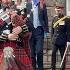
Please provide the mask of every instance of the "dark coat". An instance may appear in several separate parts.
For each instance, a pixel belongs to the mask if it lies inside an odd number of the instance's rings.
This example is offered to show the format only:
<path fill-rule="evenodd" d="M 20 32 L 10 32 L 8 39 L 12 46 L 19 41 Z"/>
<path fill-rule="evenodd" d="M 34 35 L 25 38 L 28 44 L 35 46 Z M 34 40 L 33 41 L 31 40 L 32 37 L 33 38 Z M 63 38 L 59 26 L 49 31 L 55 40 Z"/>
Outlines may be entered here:
<path fill-rule="evenodd" d="M 52 25 L 52 34 L 53 40 L 52 38 L 53 44 L 60 45 L 66 45 L 67 40 L 66 31 L 66 25 L 65 20 L 63 20 L 63 24 L 59 24 L 54 28 L 53 29 L 53 24 Z M 58 16 L 55 16 L 53 19 L 53 23 L 55 23 L 58 19 Z M 62 22 L 61 21 L 61 23 L 62 23 Z"/>
<path fill-rule="evenodd" d="M 66 18 L 65 22 L 66 24 L 67 36 L 67 41 L 70 42 L 70 18 Z"/>
<path fill-rule="evenodd" d="M 46 5 L 44 5 L 43 9 L 40 9 L 40 4 L 38 4 L 38 14 L 40 23 L 42 26 L 44 30 L 44 31 L 48 32 L 48 21 L 47 12 Z M 27 13 L 30 13 L 30 12 L 32 8 L 32 4 L 31 3 L 27 3 L 26 7 L 27 9 Z M 33 24 L 33 13 L 31 12 L 30 16 L 29 20 L 31 21 L 31 26 L 33 26 L 32 22 Z"/>

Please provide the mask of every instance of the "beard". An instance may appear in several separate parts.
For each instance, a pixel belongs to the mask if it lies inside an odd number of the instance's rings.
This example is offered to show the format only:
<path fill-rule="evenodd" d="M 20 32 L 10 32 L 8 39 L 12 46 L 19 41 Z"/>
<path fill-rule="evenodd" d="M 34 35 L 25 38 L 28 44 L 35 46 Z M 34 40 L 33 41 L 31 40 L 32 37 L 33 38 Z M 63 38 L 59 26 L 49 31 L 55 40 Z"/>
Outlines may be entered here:
<path fill-rule="evenodd" d="M 64 17 L 65 16 L 61 13 L 59 13 L 58 16 L 60 18 Z"/>

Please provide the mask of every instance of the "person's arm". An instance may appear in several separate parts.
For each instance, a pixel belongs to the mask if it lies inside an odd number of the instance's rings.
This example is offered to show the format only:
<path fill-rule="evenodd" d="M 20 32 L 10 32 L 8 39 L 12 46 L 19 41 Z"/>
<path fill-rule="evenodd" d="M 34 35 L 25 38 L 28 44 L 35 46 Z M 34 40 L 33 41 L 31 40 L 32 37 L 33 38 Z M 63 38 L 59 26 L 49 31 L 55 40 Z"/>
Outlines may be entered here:
<path fill-rule="evenodd" d="M 11 31 L 13 32 L 8 35 L 8 39 L 10 39 L 10 40 L 18 38 L 18 34 L 22 32 L 22 28 L 19 26 L 15 28 Z"/>
<path fill-rule="evenodd" d="M 45 31 L 48 32 L 49 32 L 48 23 L 48 19 L 46 6 L 44 3 L 43 11 L 43 15 L 45 26 Z"/>
<path fill-rule="evenodd" d="M 14 28 L 13 27 L 12 33 L 8 35 L 8 39 L 13 39 L 17 38 L 18 35 L 23 35 L 23 36 L 28 32 L 29 32 L 28 28 L 26 24 L 22 25 L 24 26 L 18 26 Z"/>

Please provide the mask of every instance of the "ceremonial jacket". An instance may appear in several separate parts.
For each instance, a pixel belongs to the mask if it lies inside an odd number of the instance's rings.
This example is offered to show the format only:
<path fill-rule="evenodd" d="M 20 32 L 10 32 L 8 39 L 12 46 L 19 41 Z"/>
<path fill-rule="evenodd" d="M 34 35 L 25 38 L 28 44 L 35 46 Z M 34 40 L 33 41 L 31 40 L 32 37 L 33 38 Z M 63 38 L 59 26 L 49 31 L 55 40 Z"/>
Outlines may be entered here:
<path fill-rule="evenodd" d="M 67 33 L 67 41 L 70 42 L 70 18 L 66 18 L 65 20 Z"/>
<path fill-rule="evenodd" d="M 57 26 L 53 27 L 53 26 L 55 23 L 56 22 L 59 20 L 58 16 L 56 16 L 53 18 L 52 29 L 51 33 L 52 35 L 52 40 L 53 44 L 61 45 L 65 45 L 67 40 L 67 38 L 66 31 L 67 33 L 66 26 L 65 19 L 60 22 Z"/>

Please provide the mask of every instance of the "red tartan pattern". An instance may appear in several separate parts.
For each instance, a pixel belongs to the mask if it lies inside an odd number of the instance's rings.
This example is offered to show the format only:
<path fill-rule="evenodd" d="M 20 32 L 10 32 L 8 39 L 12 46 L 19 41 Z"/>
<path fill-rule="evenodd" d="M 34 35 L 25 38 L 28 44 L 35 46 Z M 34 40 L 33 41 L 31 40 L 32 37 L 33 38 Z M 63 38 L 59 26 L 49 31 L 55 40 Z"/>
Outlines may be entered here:
<path fill-rule="evenodd" d="M 31 59 L 27 54 L 25 50 L 26 49 L 18 49 L 14 51 L 17 51 L 13 53 L 15 54 L 17 60 L 18 60 L 24 65 L 25 69 L 26 70 L 33 70 Z M 19 54 L 19 55 L 18 56 L 18 54 Z"/>
<path fill-rule="evenodd" d="M 15 50 L 16 46 L 16 42 L 14 41 L 4 41 L 6 42 L 3 41 L 1 42 L 0 43 L 0 49 L 3 49 L 5 47 L 9 47 L 7 46 L 14 48 Z"/>
<path fill-rule="evenodd" d="M 31 50 L 27 47 L 26 48 L 22 48 L 22 49 L 16 49 L 15 45 L 16 46 L 16 43 L 12 41 L 2 42 L 0 44 L 2 45 L 3 48 L 0 49 L 0 56 L 2 55 L 3 52 L 3 49 L 4 47 L 7 47 L 7 46 L 13 47 L 14 48 L 14 55 L 15 55 L 15 59 L 17 61 L 18 64 L 17 64 L 17 66 L 14 67 L 13 65 L 13 68 L 15 68 L 15 69 L 13 69 L 9 67 L 9 70 L 15 70 L 16 69 L 16 70 L 20 70 L 20 69 L 18 69 L 18 68 L 21 68 L 21 70 L 33 70 L 32 63 L 30 56 L 29 56 L 29 51 Z M 0 62 L 1 62 L 1 59 L 0 59 Z M 13 61 L 12 64 L 13 64 Z M 18 65 L 18 68 L 17 68 Z M 11 61 L 10 62 L 11 63 Z M 28 53 L 27 53 L 28 52 Z M 0 57 L 1 58 L 1 57 Z"/>
<path fill-rule="evenodd" d="M 4 22 L 1 18 L 0 20 L 0 25 L 3 25 L 3 21 Z"/>
<path fill-rule="evenodd" d="M 24 22 L 23 24 L 23 20 L 22 16 L 16 15 L 18 14 L 13 13 L 12 15 L 11 13 L 11 22 L 16 25 L 13 27 L 22 26 L 23 26 Z"/>

